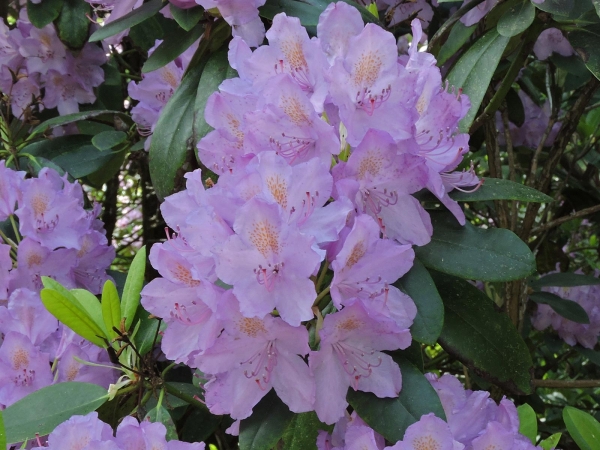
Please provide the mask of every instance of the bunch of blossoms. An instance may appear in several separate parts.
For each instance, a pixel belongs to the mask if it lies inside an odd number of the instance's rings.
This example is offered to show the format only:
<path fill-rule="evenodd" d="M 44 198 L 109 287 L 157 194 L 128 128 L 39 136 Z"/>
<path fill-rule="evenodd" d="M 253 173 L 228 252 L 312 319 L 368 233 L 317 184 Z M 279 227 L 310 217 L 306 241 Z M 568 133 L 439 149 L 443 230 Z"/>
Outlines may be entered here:
<path fill-rule="evenodd" d="M 9 98 L 13 114 L 18 118 L 33 104 L 41 100 L 42 107 L 58 109 L 59 114 L 64 115 L 79 112 L 79 104 L 93 103 L 96 98 L 93 90 L 104 81 L 104 72 L 101 67 L 106 61 L 106 56 L 101 48 L 93 44 L 87 44 L 78 52 L 71 51 L 60 41 L 54 26 L 50 24 L 41 29 L 34 27 L 28 20 L 26 8 L 22 8 L 15 28 L 10 29 L 4 22 L 0 22 L 0 90 Z M 45 96 L 40 98 L 42 88 Z"/>
<path fill-rule="evenodd" d="M 536 311 L 532 316 L 532 324 L 536 329 L 541 331 L 551 326 L 568 345 L 573 346 L 578 343 L 586 348 L 593 349 L 597 343 L 600 335 L 600 304 L 598 300 L 600 297 L 600 286 L 596 285 L 588 285 L 584 286 L 564 287 L 544 287 L 543 291 L 557 295 L 564 299 L 573 301 L 581 305 L 588 315 L 590 324 L 582 324 L 567 319 L 559 315 L 549 305 L 538 304 Z M 600 272 L 596 271 L 595 276 L 598 277 Z M 583 273 L 579 271 L 575 273 Z"/>
<path fill-rule="evenodd" d="M 143 75 L 143 79 L 138 82 L 131 81 L 128 86 L 128 93 L 131 98 L 138 101 L 137 105 L 132 108 L 131 113 L 132 119 L 138 124 L 138 132 L 144 136 L 148 136 L 144 144 L 145 149 L 149 150 L 152 133 L 162 110 L 174 93 L 175 89 L 179 86 L 184 73 L 198 45 L 194 44 L 173 61 L 154 71 Z M 162 41 L 157 39 L 155 46 L 148 51 L 150 56 Z"/>
<path fill-rule="evenodd" d="M 167 198 L 161 208 L 165 221 L 176 233 L 151 249 L 150 261 L 162 276 L 149 283 L 142 292 L 143 307 L 168 323 L 161 345 L 166 357 L 199 369 L 210 379 L 205 385 L 206 404 L 214 414 L 228 414 L 239 420 L 251 415 L 253 406 L 272 388 L 294 413 L 314 410 L 324 423 L 335 423 L 346 414 L 346 394 L 349 387 L 384 397 L 396 397 L 403 386 L 399 366 L 384 352 L 407 348 L 412 340 L 409 329 L 417 312 L 413 301 L 392 284 L 411 268 L 415 254 L 410 246 L 428 244 L 432 231 L 430 216 L 411 194 L 428 187 L 464 222 L 463 210 L 446 195 L 454 186 L 475 185 L 480 181 L 470 172 L 448 173 L 461 162 L 469 136 L 457 134 L 457 125 L 470 106 L 466 97 L 445 90 L 433 56 L 415 49 L 399 58 L 394 36 L 371 23 L 365 26 L 358 11 L 344 2 L 329 5 L 319 19 L 317 39 L 310 39 L 298 19 L 278 14 L 266 35 L 270 43 L 253 52 L 241 38 L 233 38 L 228 59 L 240 77 L 225 81 L 207 102 L 206 120 L 215 129 L 198 143 L 200 161 L 220 176 L 217 183 L 203 185 L 200 170 L 187 174 L 187 189 Z M 416 43 L 421 36 L 420 21 L 413 22 Z"/>
<path fill-rule="evenodd" d="M 134 418 L 130 416 L 125 417 L 118 426 L 114 437 L 112 428 L 107 424 L 99 420 L 96 411 L 84 416 L 73 416 L 68 420 L 59 425 L 48 437 L 46 446 L 33 447 L 33 450 L 129 450 L 205 450 L 205 443 L 189 443 L 173 440 L 166 442 L 166 427 L 160 422 L 153 423 L 145 421 L 140 423 Z"/>
<path fill-rule="evenodd" d="M 499 405 L 490 398 L 488 391 L 474 391 L 466 390 L 457 378 L 449 374 L 439 377 L 431 373 L 426 375 L 439 396 L 446 416 L 446 422 L 432 414 L 423 415 L 419 421 L 408 427 L 402 440 L 390 447 L 385 447 L 385 440 L 354 413 L 347 415 L 335 424 L 332 435 L 321 430 L 317 442 L 318 450 L 417 450 L 424 449 L 451 450 L 533 450 L 537 448 L 527 438 L 518 432 L 520 423 L 517 410 L 513 402 L 503 397 Z"/>
<path fill-rule="evenodd" d="M 70 381 L 83 381 L 96 383 L 107 387 L 115 378 L 112 370 L 84 365 L 80 360 L 105 363 L 105 352 L 77 336 L 48 313 L 42 303 L 39 294 L 42 287 L 41 276 L 49 276 L 69 289 L 84 288 L 97 295 L 108 278 L 106 270 L 114 258 L 114 249 L 107 244 L 102 222 L 96 218 L 101 210 L 97 204 L 92 210 L 85 210 L 82 187 L 77 183 L 71 183 L 51 169 L 43 168 L 37 178 L 25 179 L 25 173 L 6 168 L 4 161 L 0 161 L 0 222 L 12 223 L 16 239 L 11 239 L 0 231 L 0 331 L 2 338 L 0 349 L 0 404 L 7 406 L 34 391 L 55 382 Z"/>

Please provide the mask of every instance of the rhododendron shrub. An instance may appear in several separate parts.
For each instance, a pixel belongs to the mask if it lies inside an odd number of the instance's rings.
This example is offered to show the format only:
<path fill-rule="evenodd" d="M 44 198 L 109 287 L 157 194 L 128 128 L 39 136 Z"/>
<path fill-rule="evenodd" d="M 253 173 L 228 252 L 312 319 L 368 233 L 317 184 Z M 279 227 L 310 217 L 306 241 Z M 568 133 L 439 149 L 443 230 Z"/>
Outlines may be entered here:
<path fill-rule="evenodd" d="M 437 1 L 433 0 L 254 0 L 17 0 L 0 4 L 0 328 L 0 446 L 88 450 L 189 449 L 443 449 L 447 450 L 596 448 L 599 371 L 598 212 L 599 12 L 592 1 L 510 0 Z"/>

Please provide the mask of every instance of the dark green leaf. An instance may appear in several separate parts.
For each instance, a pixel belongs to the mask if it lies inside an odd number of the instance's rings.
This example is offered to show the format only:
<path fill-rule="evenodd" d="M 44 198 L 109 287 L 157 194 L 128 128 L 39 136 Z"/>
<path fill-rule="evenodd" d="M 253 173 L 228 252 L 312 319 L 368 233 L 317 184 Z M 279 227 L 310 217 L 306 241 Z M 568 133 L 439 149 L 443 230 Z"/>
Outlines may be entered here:
<path fill-rule="evenodd" d="M 455 190 L 450 193 L 450 197 L 457 201 L 464 201 L 468 202 L 479 201 L 502 200 L 518 200 L 524 202 L 545 203 L 554 201 L 553 198 L 537 190 L 519 183 L 513 182 L 509 180 L 494 178 L 486 178 L 482 186 L 478 188 L 475 192 L 468 193 Z"/>
<path fill-rule="evenodd" d="M 575 350 L 586 358 L 592 363 L 600 367 L 600 351 L 593 351 L 595 350 L 585 348 L 578 345 L 577 345 L 573 347 Z"/>
<path fill-rule="evenodd" d="M 457 53 L 460 48 L 464 45 L 473 34 L 478 25 L 476 24 L 469 27 L 460 22 L 455 23 L 446 41 L 441 48 L 437 56 L 437 65 L 441 67 L 448 60 Z"/>
<path fill-rule="evenodd" d="M 193 120 L 195 97 L 198 84 L 203 67 L 198 65 L 186 75 L 178 88 L 163 109 L 155 128 L 149 153 L 151 179 L 158 197 L 164 198 L 173 192 L 176 173 L 184 163 L 188 149 L 195 151 L 193 140 Z"/>
<path fill-rule="evenodd" d="M 96 110 L 92 111 L 85 111 L 56 117 L 43 122 L 35 127 L 31 133 L 31 137 L 53 128 L 86 119 L 106 115 L 117 115 L 130 120 L 127 114 L 118 111 L 102 110 Z M 108 119 L 112 122 L 112 118 Z"/>
<path fill-rule="evenodd" d="M 129 269 L 123 292 L 121 304 L 121 316 L 125 318 L 125 329 L 128 330 L 131 325 L 140 302 L 140 293 L 142 289 L 144 281 L 146 264 L 146 248 L 144 245 L 137 253 L 134 258 Z"/>
<path fill-rule="evenodd" d="M 119 171 L 127 155 L 126 151 L 122 151 L 118 152 L 113 152 L 111 159 L 96 171 L 90 174 L 84 178 L 84 182 L 99 189 L 102 189 L 102 185 L 114 177 Z"/>
<path fill-rule="evenodd" d="M 326 425 L 322 424 L 315 413 L 313 411 L 299 414 L 295 414 L 291 422 L 283 435 L 283 450 L 301 450 L 316 449 L 316 443 L 319 430 L 326 428 Z"/>
<path fill-rule="evenodd" d="M 402 358 L 395 357 L 394 360 L 399 364 L 402 375 L 402 389 L 398 398 L 379 398 L 373 394 L 349 389 L 347 400 L 365 422 L 389 441 L 394 442 L 402 439 L 408 426 L 418 421 L 425 414 L 432 413 L 445 420 L 445 415 L 438 395 L 424 375 L 410 362 Z"/>
<path fill-rule="evenodd" d="M 42 28 L 52 22 L 58 17 L 63 6 L 63 0 L 45 0 L 35 5 L 31 0 L 27 0 L 27 14 L 30 21 L 36 28 Z"/>
<path fill-rule="evenodd" d="M 4 423 L 3 413 L 1 411 L 0 414 L 0 448 L 4 449 L 7 448 L 7 440 L 6 431 Z"/>
<path fill-rule="evenodd" d="M 174 60 L 184 52 L 198 40 L 204 31 L 204 25 L 198 24 L 189 31 L 178 30 L 174 33 L 169 34 L 150 56 L 142 68 L 143 73 L 151 72 L 164 66 Z"/>
<path fill-rule="evenodd" d="M 444 318 L 444 309 L 442 300 L 428 271 L 416 258 L 414 264 L 410 271 L 394 284 L 412 298 L 415 303 L 418 311 L 411 329 L 411 333 L 414 339 L 419 342 L 434 345 L 438 338 L 442 329 Z"/>
<path fill-rule="evenodd" d="M 134 342 L 138 351 L 142 356 L 149 352 L 152 348 L 154 341 L 158 344 L 162 341 L 162 335 L 159 333 L 166 329 L 166 325 L 164 321 L 149 318 L 149 313 L 142 308 L 139 308 L 136 317 L 136 323 L 139 319 L 139 325 L 133 339 Z"/>
<path fill-rule="evenodd" d="M 217 90 L 219 85 L 226 79 L 235 76 L 235 71 L 229 66 L 227 50 L 223 50 L 216 52 L 209 57 L 199 82 L 194 107 L 194 142 L 198 142 L 203 137 L 212 129 L 206 122 L 205 117 L 205 109 L 208 98 Z"/>
<path fill-rule="evenodd" d="M 117 131 L 113 129 L 109 131 L 103 131 L 96 135 L 92 139 L 92 143 L 97 149 L 102 150 L 109 150 L 119 144 L 123 142 L 127 139 L 127 134 L 122 131 Z"/>
<path fill-rule="evenodd" d="M 445 318 L 444 325 L 439 341 L 443 348 L 484 379 L 493 382 L 509 392 L 517 394 L 528 394 L 531 390 L 530 370 L 532 369 L 532 361 L 527 346 L 507 315 L 496 311 L 494 304 L 484 293 L 466 281 L 437 272 L 432 272 L 432 276 L 443 299 L 445 308 Z"/>
<path fill-rule="evenodd" d="M 8 407 L 3 413 L 4 422 L 6 433 L 6 439 L 8 443 L 16 443 L 35 438 L 37 433 L 42 436 L 49 434 L 57 426 L 75 415 L 85 415 L 95 410 L 109 399 L 106 389 L 96 384 L 77 382 L 66 382 L 45 387 L 31 394 Z"/>
<path fill-rule="evenodd" d="M 534 255 L 525 243 L 509 230 L 492 228 L 488 229 L 476 228 L 468 222 L 461 227 L 450 213 L 441 212 L 430 212 L 433 226 L 433 235 L 430 243 L 422 247 L 415 247 L 415 252 L 419 260 L 427 267 L 431 268 L 466 279 L 488 281 L 509 281 L 524 278 L 534 272 L 536 268 Z"/>
<path fill-rule="evenodd" d="M 522 404 L 517 408 L 520 426 L 519 427 L 519 433 L 520 433 L 530 439 L 531 443 L 535 445 L 537 438 L 538 427 L 537 424 L 537 417 L 535 412 L 531 406 L 527 404 Z"/>
<path fill-rule="evenodd" d="M 204 441 L 212 435 L 222 419 L 222 417 L 211 414 L 207 411 L 203 411 L 195 407 L 190 414 L 183 427 L 180 434 L 183 441 L 188 442 L 200 442 Z"/>
<path fill-rule="evenodd" d="M 535 7 L 530 0 L 520 0 L 520 2 L 510 7 L 500 19 L 497 25 L 497 29 L 500 35 L 507 37 L 515 36 L 523 32 L 532 24 L 535 17 Z"/>
<path fill-rule="evenodd" d="M 129 13 L 110 23 L 109 23 L 95 31 L 89 39 L 90 42 L 97 42 L 119 33 L 136 25 L 155 15 L 164 5 L 163 0 L 150 0 L 150 1 L 135 9 Z"/>
<path fill-rule="evenodd" d="M 83 47 L 87 41 L 89 32 L 89 27 L 91 23 L 87 16 L 91 13 L 91 5 L 83 0 L 63 0 L 64 4 L 56 24 L 57 26 L 60 39 L 70 47 L 75 49 L 79 49 Z"/>
<path fill-rule="evenodd" d="M 301 23 L 305 27 L 316 27 L 318 23 L 321 11 L 313 5 L 293 0 L 267 0 L 264 6 L 258 9 L 261 16 L 269 20 L 273 19 L 275 15 L 284 12 L 289 16 L 291 16 L 299 18 Z"/>
<path fill-rule="evenodd" d="M 177 431 L 175 425 L 171 416 L 167 410 L 164 406 L 158 406 L 148 411 L 144 419 L 153 422 L 158 422 L 163 424 L 166 428 L 166 440 L 169 441 L 178 439 Z"/>
<path fill-rule="evenodd" d="M 61 167 L 72 176 L 77 179 L 93 173 L 104 167 L 113 158 L 114 153 L 110 151 L 100 151 L 92 145 L 84 145 L 68 153 L 63 153 L 51 160 Z"/>
<path fill-rule="evenodd" d="M 600 0 L 592 0 L 592 2 L 598 16 L 600 16 Z"/>
<path fill-rule="evenodd" d="M 600 279 L 593 276 L 573 273 L 569 272 L 565 272 L 563 273 L 554 273 L 546 275 L 530 283 L 531 287 L 537 290 L 543 287 L 550 286 L 565 287 L 569 287 L 591 285 L 600 285 Z"/>
<path fill-rule="evenodd" d="M 91 139 L 89 136 L 77 135 L 69 135 L 65 136 L 55 137 L 51 139 L 45 139 L 29 144 L 20 152 L 29 154 L 36 157 L 42 157 L 51 160 L 63 153 L 68 153 L 74 151 L 82 146 L 91 144 Z"/>
<path fill-rule="evenodd" d="M 362 2 L 362 0 L 359 2 L 351 0 L 340 0 L 356 8 L 361 14 L 363 20 L 367 23 L 379 23 L 378 18 L 374 15 L 366 8 L 360 4 L 361 2 L 368 4 L 368 2 Z M 319 15 L 328 7 L 331 2 L 330 0 L 301 0 L 316 7 L 319 9 Z"/>
<path fill-rule="evenodd" d="M 159 20 L 155 16 L 147 19 L 131 28 L 128 35 L 133 41 L 135 45 L 144 51 L 148 52 L 151 48 L 155 46 L 157 39 L 163 39 L 165 35 L 165 31 L 163 29 Z"/>
<path fill-rule="evenodd" d="M 555 433 L 546 439 L 542 441 L 541 441 L 539 445 L 541 446 L 543 450 L 554 450 L 557 446 L 559 442 L 562 435 L 562 433 Z"/>
<path fill-rule="evenodd" d="M 600 25 L 597 24 L 579 28 L 575 31 L 568 32 L 568 39 L 572 46 L 582 59 L 586 66 L 595 77 L 600 79 Z"/>
<path fill-rule="evenodd" d="M 515 90 L 512 87 L 508 92 L 505 99 L 507 104 L 508 115 L 509 121 L 520 127 L 524 124 L 525 118 L 525 113 L 523 104 L 519 96 Z"/>
<path fill-rule="evenodd" d="M 568 16 L 575 4 L 575 0 L 545 0 L 544 2 L 534 5 L 541 10 L 552 14 L 556 14 L 562 16 Z"/>
<path fill-rule="evenodd" d="M 175 20 L 184 30 L 188 31 L 192 29 L 200 20 L 204 14 L 204 10 L 202 7 L 198 6 L 191 8 L 183 9 L 179 8 L 172 4 L 171 3 L 170 10 L 172 15 Z"/>
<path fill-rule="evenodd" d="M 474 120 L 482 100 L 502 55 L 510 39 L 500 35 L 496 29 L 492 29 L 477 41 L 456 63 L 447 78 L 450 84 L 457 88 L 462 88 L 463 92 L 468 95 L 471 103 L 471 107 L 468 113 L 460 122 L 460 131 L 467 132 Z"/>
<path fill-rule="evenodd" d="M 583 307 L 573 300 L 564 299 L 557 295 L 546 292 L 535 292 L 530 295 L 530 299 L 539 304 L 545 304 L 551 307 L 556 313 L 569 320 L 579 323 L 586 324 L 590 323 L 588 314 L 583 308 Z"/>
<path fill-rule="evenodd" d="M 282 437 L 292 420 L 294 415 L 282 401 L 277 396 L 273 389 L 254 407 L 252 415 L 249 418 L 242 420 L 240 425 L 239 444 L 240 450 L 269 450 L 275 447 L 277 443 Z"/>
<path fill-rule="evenodd" d="M 600 443 L 600 423 L 592 416 L 585 412 L 569 406 L 566 406 L 563 411 L 563 419 L 569 433 L 581 450 L 598 450 L 598 443 Z"/>

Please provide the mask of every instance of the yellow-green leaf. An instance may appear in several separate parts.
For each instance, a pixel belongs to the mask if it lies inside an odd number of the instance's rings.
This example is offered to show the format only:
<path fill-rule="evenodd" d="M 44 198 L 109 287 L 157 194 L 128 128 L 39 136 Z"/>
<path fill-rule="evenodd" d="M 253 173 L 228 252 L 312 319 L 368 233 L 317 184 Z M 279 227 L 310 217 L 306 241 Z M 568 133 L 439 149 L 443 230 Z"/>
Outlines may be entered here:
<path fill-rule="evenodd" d="M 106 329 L 108 333 L 109 337 L 113 338 L 117 337 L 117 333 L 113 329 L 113 327 L 119 328 L 121 317 L 121 309 L 118 292 L 113 282 L 109 280 L 107 280 L 104 285 L 102 295 L 101 307 L 102 311 L 102 315 Z"/>
<path fill-rule="evenodd" d="M 121 304 L 121 317 L 125 318 L 125 329 L 128 330 L 132 323 L 137 309 L 140 302 L 140 293 L 143 286 L 146 263 L 146 248 L 144 245 L 137 253 L 133 260 L 128 273 L 126 281 L 124 286 Z"/>

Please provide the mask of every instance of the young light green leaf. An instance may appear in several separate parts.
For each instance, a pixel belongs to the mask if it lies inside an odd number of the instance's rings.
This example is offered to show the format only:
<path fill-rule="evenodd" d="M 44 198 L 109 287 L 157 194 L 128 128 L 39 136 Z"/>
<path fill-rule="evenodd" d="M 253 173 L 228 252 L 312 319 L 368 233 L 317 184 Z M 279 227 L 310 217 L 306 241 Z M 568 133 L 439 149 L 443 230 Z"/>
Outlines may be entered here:
<path fill-rule="evenodd" d="M 97 149 L 102 150 L 109 150 L 113 148 L 117 145 L 122 143 L 127 139 L 127 135 L 124 131 L 119 131 L 112 129 L 114 130 L 109 130 L 103 131 L 95 135 L 92 139 L 92 143 Z"/>
<path fill-rule="evenodd" d="M 554 450 L 558 444 L 562 435 L 562 433 L 555 433 L 544 440 L 540 442 L 540 446 L 541 446 L 543 450 Z"/>
<path fill-rule="evenodd" d="M 137 253 L 133 260 L 128 273 L 123 292 L 121 303 L 121 317 L 125 318 L 125 330 L 128 330 L 133 322 L 140 300 L 140 293 L 143 287 L 146 264 L 146 248 L 144 245 Z"/>
<path fill-rule="evenodd" d="M 37 433 L 42 436 L 50 433 L 60 424 L 75 415 L 85 415 L 95 410 L 108 400 L 107 390 L 96 384 L 77 382 L 64 382 L 45 387 L 29 395 L 8 407 L 2 412 L 6 433 L 6 441 L 11 444 L 35 438 Z"/>
<path fill-rule="evenodd" d="M 5 426 L 4 421 L 4 416 L 2 412 L 0 410 L 0 448 L 4 449 L 7 448 L 7 439 Z"/>
<path fill-rule="evenodd" d="M 516 36 L 524 31 L 532 24 L 535 17 L 535 7 L 530 0 L 520 0 L 520 2 L 511 6 L 499 20 L 497 27 L 499 34 L 506 37 Z"/>
<path fill-rule="evenodd" d="M 591 415 L 574 407 L 566 406 L 563 411 L 563 419 L 568 431 L 572 438 L 581 450 L 598 450 L 598 443 L 600 443 L 600 423 Z"/>
<path fill-rule="evenodd" d="M 89 39 L 90 42 L 97 42 L 119 33 L 136 25 L 155 15 L 164 5 L 165 1 L 161 0 L 150 0 L 150 1 L 135 9 L 129 13 L 110 23 L 105 25 L 94 32 Z"/>
<path fill-rule="evenodd" d="M 113 326 L 119 330 L 121 318 L 121 308 L 118 293 L 116 287 L 112 281 L 107 280 L 103 286 L 101 306 L 102 310 L 102 315 L 108 335 L 112 338 L 117 337 L 117 333 L 113 330 Z"/>
<path fill-rule="evenodd" d="M 48 311 L 61 322 L 80 336 L 100 347 L 105 347 L 105 343 L 102 337 L 106 336 L 103 330 L 89 317 L 85 311 L 75 304 L 70 301 L 62 294 L 52 289 L 44 288 L 40 293 L 42 302 Z"/>
<path fill-rule="evenodd" d="M 475 192 L 465 192 L 454 190 L 449 194 L 451 198 L 457 201 L 472 202 L 479 201 L 502 200 L 518 200 L 523 202 L 546 203 L 554 201 L 553 198 L 537 190 L 525 185 L 508 180 L 495 178 L 485 178 L 483 183 Z"/>
<path fill-rule="evenodd" d="M 582 306 L 573 300 L 564 299 L 555 294 L 547 292 L 535 292 L 529 295 L 531 300 L 539 304 L 545 304 L 549 306 L 558 314 L 567 319 L 577 323 L 585 324 L 589 324 L 590 320 L 588 314 Z"/>
<path fill-rule="evenodd" d="M 102 314 L 101 304 L 97 297 L 87 290 L 81 289 L 72 289 L 70 292 L 78 302 L 82 309 L 86 311 L 89 317 L 103 330 L 107 338 L 108 334 L 104 322 Z"/>
<path fill-rule="evenodd" d="M 518 415 L 520 424 L 518 432 L 530 439 L 531 443 L 535 445 L 537 438 L 537 432 L 538 428 L 537 423 L 537 417 L 535 412 L 531 406 L 527 404 L 523 404 L 518 407 L 517 408 Z"/>

